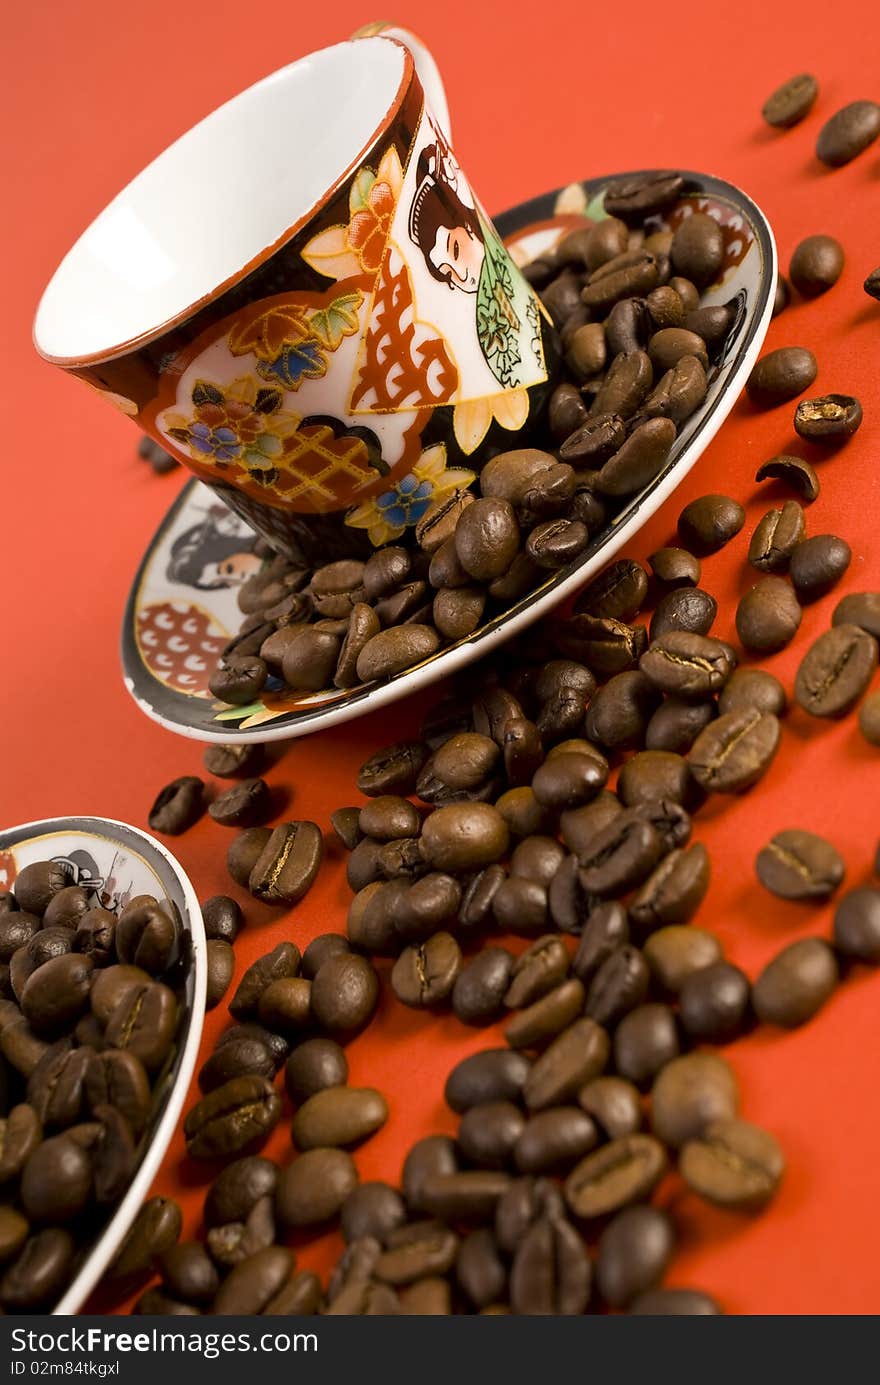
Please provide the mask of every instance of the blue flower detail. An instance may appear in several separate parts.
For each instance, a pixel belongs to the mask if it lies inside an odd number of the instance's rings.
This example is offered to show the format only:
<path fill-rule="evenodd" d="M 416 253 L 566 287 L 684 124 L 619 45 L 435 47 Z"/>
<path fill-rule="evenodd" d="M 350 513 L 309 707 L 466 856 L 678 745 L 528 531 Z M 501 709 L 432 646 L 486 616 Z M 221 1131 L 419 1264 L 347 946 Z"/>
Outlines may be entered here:
<path fill-rule="evenodd" d="M 226 427 L 213 428 L 201 421 L 189 425 L 189 442 L 194 449 L 204 455 L 212 456 L 218 461 L 230 461 L 241 453 L 241 446 L 234 431 Z"/>
<path fill-rule="evenodd" d="M 377 496 L 375 503 L 383 518 L 387 523 L 396 527 L 406 527 L 414 524 L 427 512 L 435 489 L 430 481 L 422 480 L 412 474 L 407 474 L 397 483 L 394 489 Z"/>
<path fill-rule="evenodd" d="M 257 362 L 257 371 L 262 378 L 272 382 L 279 382 L 289 389 L 296 389 L 304 378 L 321 378 L 326 372 L 326 363 L 319 343 L 314 339 L 310 338 L 295 345 L 286 345 L 275 359 L 269 362 L 261 360 Z"/>

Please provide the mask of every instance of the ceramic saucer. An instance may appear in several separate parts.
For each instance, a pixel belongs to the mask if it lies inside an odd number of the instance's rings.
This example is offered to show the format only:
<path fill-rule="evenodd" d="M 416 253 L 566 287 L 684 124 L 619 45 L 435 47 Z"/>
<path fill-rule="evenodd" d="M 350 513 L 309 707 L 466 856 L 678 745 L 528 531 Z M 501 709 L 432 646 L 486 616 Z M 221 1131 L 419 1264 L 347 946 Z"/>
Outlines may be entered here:
<path fill-rule="evenodd" d="M 140 565 L 125 611 L 121 658 L 126 686 L 147 716 L 176 733 L 206 742 L 284 741 L 379 709 L 480 658 L 520 632 L 577 589 L 616 554 L 676 488 L 701 455 L 732 408 L 758 356 L 771 317 L 776 279 L 776 253 L 771 229 L 758 207 L 734 185 L 705 174 L 685 173 L 685 195 L 653 228 L 673 228 L 694 211 L 708 212 L 718 220 L 724 233 L 725 257 L 721 278 L 703 297 L 703 303 L 736 303 L 736 316 L 721 359 L 712 370 L 706 401 L 682 428 L 662 472 L 640 494 L 633 496 L 581 557 L 469 636 L 387 682 L 309 694 L 286 694 L 270 683 L 259 702 L 242 709 L 217 702 L 207 685 L 221 650 L 240 624 L 236 589 L 259 564 L 253 553 L 256 536 L 198 480 L 186 485 L 156 533 Z M 601 216 L 604 190 L 617 174 L 573 184 L 537 197 L 495 217 L 495 223 L 517 263 L 524 264 L 552 248 L 569 231 Z"/>

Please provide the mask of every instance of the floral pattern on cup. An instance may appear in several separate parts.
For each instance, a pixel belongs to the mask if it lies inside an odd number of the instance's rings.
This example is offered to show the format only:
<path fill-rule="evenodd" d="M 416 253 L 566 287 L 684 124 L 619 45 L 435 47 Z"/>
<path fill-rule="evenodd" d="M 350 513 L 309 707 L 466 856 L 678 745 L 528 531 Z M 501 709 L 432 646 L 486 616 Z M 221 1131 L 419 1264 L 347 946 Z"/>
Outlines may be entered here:
<path fill-rule="evenodd" d="M 464 468 L 446 467 L 446 445 L 439 443 L 425 450 L 411 472 L 396 479 L 393 486 L 346 514 L 346 523 L 353 527 L 366 529 L 373 544 L 377 546 L 400 539 L 408 528 L 414 527 L 432 505 L 457 489 L 466 488 L 475 480 L 475 473 Z"/>

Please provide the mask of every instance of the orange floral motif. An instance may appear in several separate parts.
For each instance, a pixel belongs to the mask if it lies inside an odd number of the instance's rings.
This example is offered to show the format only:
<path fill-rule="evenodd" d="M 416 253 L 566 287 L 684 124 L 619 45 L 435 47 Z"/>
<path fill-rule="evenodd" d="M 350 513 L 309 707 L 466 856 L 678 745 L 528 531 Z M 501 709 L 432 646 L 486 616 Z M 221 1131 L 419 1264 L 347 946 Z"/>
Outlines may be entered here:
<path fill-rule="evenodd" d="M 350 247 L 358 256 L 360 263 L 365 271 L 375 273 L 380 267 L 396 204 L 394 194 L 389 184 L 378 180 L 372 184 L 367 197 L 367 204 L 364 209 L 355 213 L 349 223 L 347 240 Z"/>
<path fill-rule="evenodd" d="M 271 309 L 249 323 L 235 327 L 229 334 L 228 343 L 233 356 L 253 353 L 259 360 L 273 361 L 287 344 L 295 344 L 307 339 L 310 334 L 305 309 L 295 304 L 285 304 Z"/>

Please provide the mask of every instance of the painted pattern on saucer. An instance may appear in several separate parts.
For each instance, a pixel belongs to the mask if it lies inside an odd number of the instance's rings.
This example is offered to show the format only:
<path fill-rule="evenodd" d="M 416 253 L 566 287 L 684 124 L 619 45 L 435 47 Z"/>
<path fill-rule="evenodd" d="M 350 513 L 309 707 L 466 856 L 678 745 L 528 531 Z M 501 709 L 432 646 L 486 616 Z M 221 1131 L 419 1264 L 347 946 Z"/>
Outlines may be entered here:
<path fill-rule="evenodd" d="M 461 641 L 445 647 L 419 665 L 383 683 L 317 693 L 293 693 L 271 678 L 258 703 L 233 708 L 214 699 L 207 682 L 224 646 L 240 626 L 237 590 L 261 565 L 255 533 L 197 479 L 186 485 L 152 540 L 134 582 L 125 613 L 121 652 L 126 685 L 146 715 L 180 734 L 205 741 L 281 740 L 312 732 L 382 707 L 481 657 L 522 630 L 586 582 L 639 529 L 689 471 L 726 418 L 757 357 L 770 320 L 776 273 L 776 256 L 771 230 L 758 208 L 738 188 L 707 175 L 685 173 L 685 193 L 667 213 L 652 220 L 650 229 L 672 229 L 697 211 L 714 216 L 723 230 L 725 253 L 720 279 L 702 296 L 705 303 L 736 303 L 736 316 L 721 359 L 712 370 L 706 402 L 680 431 L 663 471 L 644 491 L 633 497 L 579 559 Z M 603 197 L 612 176 L 567 185 L 500 214 L 494 223 L 518 267 L 550 251 L 567 232 L 604 217 Z M 442 490 L 475 483 L 475 474 L 447 464 L 443 445 L 425 448 L 406 474 L 364 505 L 356 520 L 377 544 L 400 538 Z M 513 433 L 524 420 L 507 415 L 505 394 L 498 396 L 504 417 L 497 419 L 487 398 L 456 405 L 454 427 L 463 452 L 472 453 L 495 420 Z"/>

